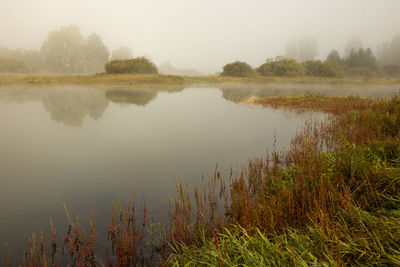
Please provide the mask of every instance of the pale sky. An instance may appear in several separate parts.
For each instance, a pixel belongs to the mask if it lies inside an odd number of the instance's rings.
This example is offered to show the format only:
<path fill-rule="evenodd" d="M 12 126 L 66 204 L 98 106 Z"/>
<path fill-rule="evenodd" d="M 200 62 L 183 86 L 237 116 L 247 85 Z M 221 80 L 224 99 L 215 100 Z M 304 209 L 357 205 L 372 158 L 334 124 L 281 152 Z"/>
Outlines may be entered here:
<path fill-rule="evenodd" d="M 285 54 L 286 44 L 292 38 L 312 37 L 317 38 L 319 46 L 319 57 L 324 58 L 331 49 L 336 49 L 342 52 L 348 39 L 355 35 L 360 37 L 365 45 L 374 49 L 384 41 L 390 41 L 396 33 L 400 33 L 400 0 L 195 0 L 108 0 L 0 0 L 0 45 L 12 48 L 24 48 L 39 49 L 50 30 L 73 24 L 79 26 L 85 38 L 92 32 L 99 34 L 110 51 L 123 45 L 132 48 L 135 56 L 149 55 L 157 65 L 167 61 L 179 68 L 194 68 L 206 73 L 214 73 L 221 70 L 223 65 L 236 60 L 245 61 L 254 67 L 263 63 L 266 58 Z"/>

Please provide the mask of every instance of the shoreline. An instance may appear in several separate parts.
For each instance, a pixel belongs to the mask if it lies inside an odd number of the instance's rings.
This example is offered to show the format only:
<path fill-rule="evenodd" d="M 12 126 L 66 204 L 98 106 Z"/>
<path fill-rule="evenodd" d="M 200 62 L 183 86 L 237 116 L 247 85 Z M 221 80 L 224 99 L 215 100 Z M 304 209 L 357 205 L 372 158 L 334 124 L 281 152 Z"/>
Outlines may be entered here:
<path fill-rule="evenodd" d="M 400 84 L 400 78 L 376 77 L 348 77 L 342 78 L 310 77 L 306 76 L 298 77 L 272 77 L 267 76 L 245 77 L 209 76 L 184 76 L 162 75 L 121 74 L 106 74 L 103 73 L 91 75 L 43 74 L 28 75 L 6 74 L 0 74 L 0 86 L 5 85 L 52 85 L 56 84 L 63 85 L 96 85 L 100 84 L 109 85 L 196 85 L 205 85 L 244 84 L 260 84 L 279 83 L 283 84 L 287 83 L 304 84 L 375 84 L 379 85 L 384 84 Z"/>

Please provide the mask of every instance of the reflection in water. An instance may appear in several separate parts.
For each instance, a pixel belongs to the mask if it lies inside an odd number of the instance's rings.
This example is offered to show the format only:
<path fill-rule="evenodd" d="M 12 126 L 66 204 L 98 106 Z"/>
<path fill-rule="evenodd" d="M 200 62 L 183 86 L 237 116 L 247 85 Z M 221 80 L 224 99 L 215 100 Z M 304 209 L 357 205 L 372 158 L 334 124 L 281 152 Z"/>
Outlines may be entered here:
<path fill-rule="evenodd" d="M 111 88 L 107 89 L 83 88 L 72 87 L 42 88 L 0 88 L 0 102 L 8 102 L 23 103 L 27 101 L 32 102 L 41 102 L 54 121 L 63 123 L 68 126 L 77 127 L 81 127 L 85 118 L 88 117 L 94 120 L 100 119 L 111 102 L 122 104 L 131 104 L 139 106 L 144 106 L 155 100 L 159 92 L 180 92 L 185 88 L 179 85 L 175 86 L 170 86 L 146 87 L 141 87 L 118 89 Z M 252 97 L 261 97 L 283 95 L 300 95 L 304 94 L 335 95 L 357 95 L 361 97 L 384 97 L 399 93 L 400 89 L 400 85 L 372 85 L 336 84 L 311 84 L 270 83 L 266 84 L 227 84 L 221 86 L 222 95 L 225 99 L 236 103 L 243 102 Z"/>
<path fill-rule="evenodd" d="M 81 127 L 86 116 L 96 120 L 100 119 L 107 108 L 110 101 L 117 103 L 128 104 L 133 104 L 139 106 L 144 106 L 156 99 L 158 91 L 168 92 L 169 93 L 181 91 L 185 88 L 181 86 L 169 86 L 164 87 L 160 86 L 156 88 L 148 88 L 144 87 L 136 88 L 127 88 L 123 90 L 86 88 L 69 87 L 43 88 L 0 88 L 0 102 L 13 102 L 17 103 L 32 102 L 41 102 L 46 110 L 54 121 L 59 122 L 72 127 Z"/>
<path fill-rule="evenodd" d="M 54 121 L 61 122 L 68 126 L 77 127 L 81 126 L 86 115 L 97 121 L 103 114 L 109 104 L 107 100 L 104 96 L 104 92 L 99 90 L 84 90 L 76 88 L 73 88 L 68 90 L 63 89 L 49 90 L 42 92 L 42 103 L 46 110 L 50 113 L 51 117 Z"/>
<path fill-rule="evenodd" d="M 124 90 L 111 90 L 106 92 L 106 97 L 113 102 L 119 103 L 123 103 L 134 104 L 140 106 L 144 106 L 157 97 L 157 91 L 151 90 L 146 90 L 140 91 L 136 90 L 132 91 Z"/>

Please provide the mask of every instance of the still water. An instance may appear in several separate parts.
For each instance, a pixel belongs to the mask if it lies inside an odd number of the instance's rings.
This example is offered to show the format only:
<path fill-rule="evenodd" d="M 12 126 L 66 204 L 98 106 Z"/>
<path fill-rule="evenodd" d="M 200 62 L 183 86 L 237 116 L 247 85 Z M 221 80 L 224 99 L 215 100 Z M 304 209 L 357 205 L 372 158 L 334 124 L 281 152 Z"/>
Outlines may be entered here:
<path fill-rule="evenodd" d="M 238 169 L 251 158 L 265 155 L 266 149 L 275 147 L 278 151 L 287 148 L 296 131 L 310 118 L 321 118 L 323 114 L 313 113 L 296 114 L 290 111 L 276 110 L 239 102 L 240 100 L 259 94 L 259 89 L 227 88 L 153 88 L 125 90 L 67 87 L 39 88 L 18 88 L 0 88 L 0 255 L 3 260 L 10 247 L 20 248 L 29 233 L 49 230 L 49 218 L 52 217 L 59 233 L 64 233 L 67 222 L 63 207 L 65 202 L 72 214 L 78 214 L 84 223 L 93 211 L 99 233 L 105 230 L 111 214 L 111 206 L 118 194 L 122 200 L 130 198 L 132 182 L 135 186 L 136 196 L 140 199 L 144 196 L 149 209 L 155 214 L 163 213 L 166 217 L 169 199 L 175 195 L 175 180 L 181 180 L 193 185 L 200 184 L 203 176 L 212 174 L 217 163 L 224 174 L 231 167 Z"/>

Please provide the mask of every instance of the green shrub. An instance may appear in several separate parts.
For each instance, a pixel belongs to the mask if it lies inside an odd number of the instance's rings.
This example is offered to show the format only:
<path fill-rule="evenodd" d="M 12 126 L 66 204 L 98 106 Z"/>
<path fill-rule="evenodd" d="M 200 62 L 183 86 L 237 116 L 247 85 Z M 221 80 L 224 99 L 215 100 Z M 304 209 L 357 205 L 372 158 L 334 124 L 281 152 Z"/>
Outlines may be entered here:
<path fill-rule="evenodd" d="M 390 65 L 383 67 L 383 71 L 385 75 L 392 77 L 400 77 L 400 66 L 398 65 Z"/>
<path fill-rule="evenodd" d="M 252 68 L 251 66 L 244 62 L 236 61 L 236 62 L 228 64 L 226 64 L 223 68 L 223 72 L 220 74 L 223 76 L 242 77 L 249 77 L 254 76 L 257 74 L 256 73 Z"/>
<path fill-rule="evenodd" d="M 2 72 L 21 73 L 29 73 L 32 71 L 30 67 L 23 61 L 17 59 L 2 57 L 0 57 L 0 73 Z"/>
<path fill-rule="evenodd" d="M 280 57 L 278 57 L 274 60 L 268 59 L 266 63 L 262 64 L 261 66 L 256 69 L 259 75 L 264 76 L 290 76 L 288 77 L 297 76 L 303 76 L 304 74 L 304 70 L 302 64 L 293 59 L 284 58 Z"/>
<path fill-rule="evenodd" d="M 113 60 L 109 62 L 105 65 L 105 68 L 107 73 L 118 74 L 130 73 L 145 74 L 157 74 L 158 72 L 157 67 L 150 61 L 144 57 L 138 57 L 138 58 L 126 60 Z"/>
<path fill-rule="evenodd" d="M 320 60 L 310 60 L 303 63 L 304 71 L 305 69 L 305 74 L 309 76 L 330 77 L 341 77 L 343 76 L 343 72 L 342 68 L 338 65 L 330 61 L 321 62 Z"/>
<path fill-rule="evenodd" d="M 377 69 L 376 57 L 375 57 L 370 48 L 364 49 L 360 48 L 358 51 L 352 50 L 351 51 L 350 55 L 345 59 L 345 63 L 348 67 L 353 68 L 366 68 L 374 70 Z"/>
<path fill-rule="evenodd" d="M 349 67 L 347 68 L 346 69 L 346 75 L 351 76 L 356 76 L 373 77 L 378 75 L 378 73 L 374 70 L 369 68 L 361 67 Z"/>

